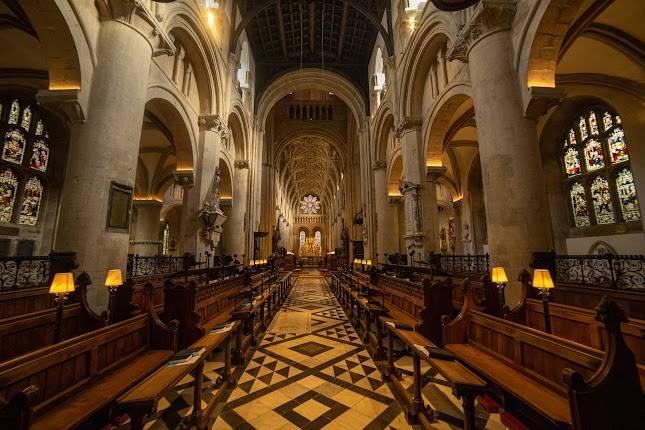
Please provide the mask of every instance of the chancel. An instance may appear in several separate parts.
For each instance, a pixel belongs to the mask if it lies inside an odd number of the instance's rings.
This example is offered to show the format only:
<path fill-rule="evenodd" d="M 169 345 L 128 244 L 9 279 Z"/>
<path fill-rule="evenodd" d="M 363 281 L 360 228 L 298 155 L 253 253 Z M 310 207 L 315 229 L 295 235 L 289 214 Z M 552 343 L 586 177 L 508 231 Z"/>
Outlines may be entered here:
<path fill-rule="evenodd" d="M 645 1 L 625 0 L 0 0 L 0 430 L 294 429 L 641 430 L 645 422 L 645 242 L 643 198 L 645 170 Z"/>

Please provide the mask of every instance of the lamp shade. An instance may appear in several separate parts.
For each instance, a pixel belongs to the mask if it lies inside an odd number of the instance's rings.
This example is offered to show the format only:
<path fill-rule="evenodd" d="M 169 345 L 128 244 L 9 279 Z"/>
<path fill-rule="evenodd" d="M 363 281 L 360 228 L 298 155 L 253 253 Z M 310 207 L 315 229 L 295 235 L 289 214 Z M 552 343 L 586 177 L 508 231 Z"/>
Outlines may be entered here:
<path fill-rule="evenodd" d="M 493 267 L 492 272 L 492 282 L 498 284 L 508 283 L 508 279 L 504 268 L 502 267 Z"/>
<path fill-rule="evenodd" d="M 550 272 L 546 269 L 535 269 L 533 275 L 533 287 L 540 289 L 549 289 L 554 288 L 554 284 L 552 280 Z"/>
<path fill-rule="evenodd" d="M 123 285 L 122 273 L 120 269 L 111 269 L 113 270 L 109 270 L 106 278 L 105 285 L 109 287 L 115 287 Z"/>
<path fill-rule="evenodd" d="M 49 290 L 49 293 L 56 294 L 73 292 L 75 288 L 74 279 L 73 273 L 55 273 L 52 283 Z"/>

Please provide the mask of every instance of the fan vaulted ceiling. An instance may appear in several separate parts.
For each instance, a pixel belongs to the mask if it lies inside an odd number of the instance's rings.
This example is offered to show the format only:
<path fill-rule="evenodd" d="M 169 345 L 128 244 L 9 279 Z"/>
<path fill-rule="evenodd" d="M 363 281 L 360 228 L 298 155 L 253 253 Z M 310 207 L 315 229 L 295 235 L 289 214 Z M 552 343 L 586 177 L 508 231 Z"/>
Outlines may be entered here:
<path fill-rule="evenodd" d="M 382 0 L 240 0 L 239 5 L 242 15 L 238 30 L 246 29 L 253 50 L 256 66 L 256 97 L 259 98 L 264 90 L 274 78 L 287 71 L 305 67 L 322 67 L 340 73 L 354 82 L 368 100 L 368 73 L 367 68 L 379 28 L 385 32 L 381 24 L 386 2 Z M 386 44 L 390 44 L 390 37 L 386 35 Z"/>

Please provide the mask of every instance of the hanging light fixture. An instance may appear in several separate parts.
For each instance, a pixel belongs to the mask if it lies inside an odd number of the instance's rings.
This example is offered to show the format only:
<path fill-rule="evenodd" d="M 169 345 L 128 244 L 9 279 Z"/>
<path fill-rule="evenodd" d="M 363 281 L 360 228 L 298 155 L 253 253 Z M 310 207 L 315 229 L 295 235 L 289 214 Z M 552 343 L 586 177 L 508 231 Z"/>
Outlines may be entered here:
<path fill-rule="evenodd" d="M 432 2 L 438 9 L 446 11 L 456 11 L 465 9 L 473 5 L 480 0 L 432 0 Z"/>

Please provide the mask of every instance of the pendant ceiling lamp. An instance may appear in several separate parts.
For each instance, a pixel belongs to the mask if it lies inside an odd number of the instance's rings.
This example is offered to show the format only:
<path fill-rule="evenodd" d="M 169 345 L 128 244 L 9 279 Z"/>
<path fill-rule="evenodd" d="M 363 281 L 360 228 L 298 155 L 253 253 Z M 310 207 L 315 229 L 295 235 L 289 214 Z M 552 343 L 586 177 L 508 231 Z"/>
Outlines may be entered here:
<path fill-rule="evenodd" d="M 466 8 L 471 6 L 480 0 L 432 0 L 432 2 L 438 9 L 446 11 L 455 11 L 462 10 Z"/>

